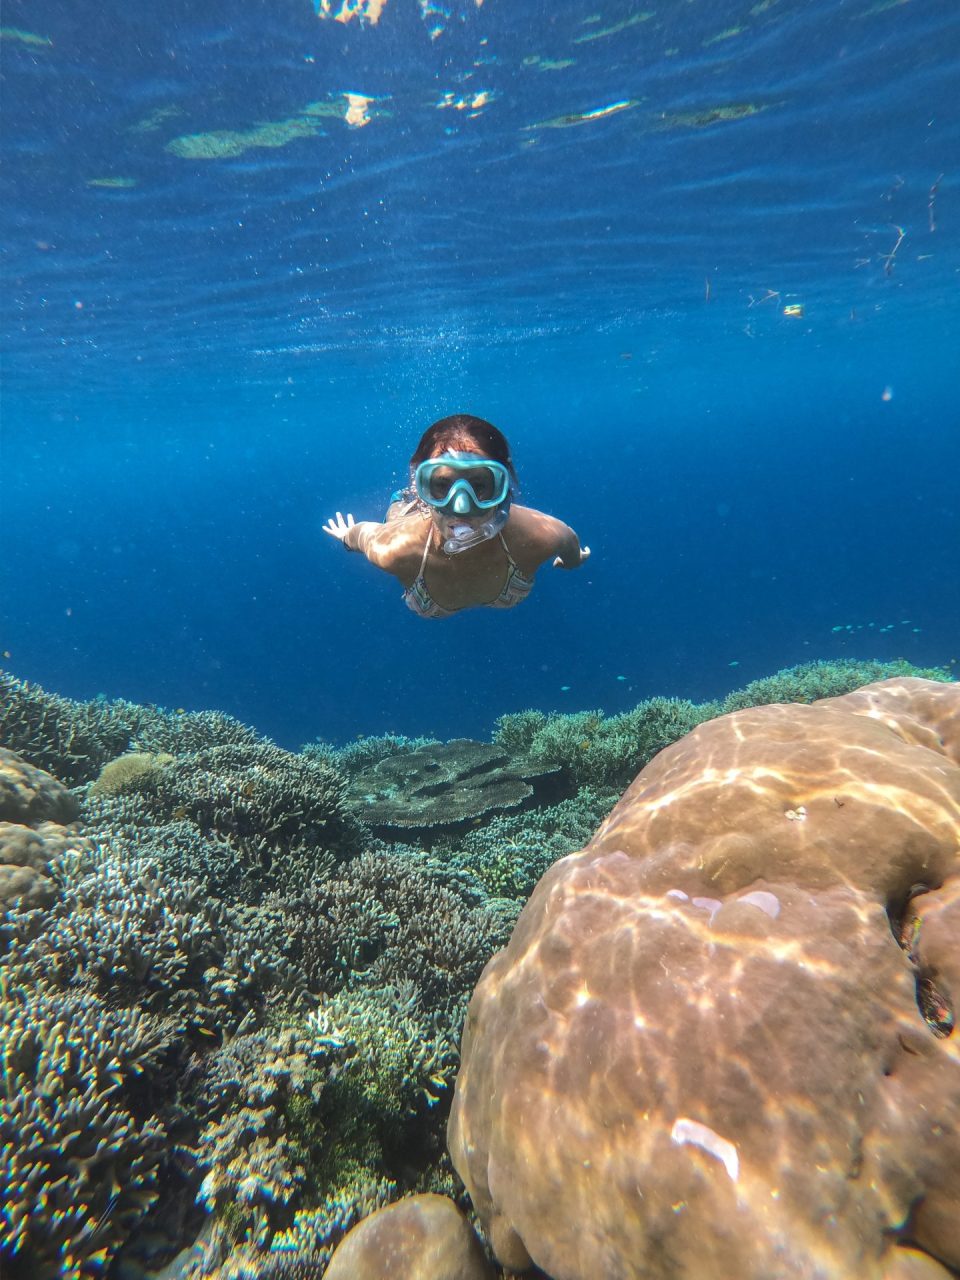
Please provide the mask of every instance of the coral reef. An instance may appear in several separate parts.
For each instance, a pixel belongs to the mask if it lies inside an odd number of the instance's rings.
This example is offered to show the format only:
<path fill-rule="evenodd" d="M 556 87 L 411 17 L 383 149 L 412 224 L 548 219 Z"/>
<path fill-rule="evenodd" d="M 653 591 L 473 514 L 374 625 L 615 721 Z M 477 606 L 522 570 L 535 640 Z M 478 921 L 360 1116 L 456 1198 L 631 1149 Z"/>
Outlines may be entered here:
<path fill-rule="evenodd" d="M 300 893 L 267 899 L 261 916 L 272 915 L 278 922 L 275 943 L 312 993 L 338 991 L 348 979 L 362 982 L 365 988 L 395 986 L 412 981 L 426 1007 L 454 1022 L 458 1020 L 486 960 L 507 940 L 500 920 L 470 899 L 472 895 L 452 880 L 442 883 L 429 856 L 370 852 L 351 860 L 324 878 L 313 879 Z"/>
<path fill-rule="evenodd" d="M 575 787 L 622 790 L 659 751 L 685 735 L 697 725 L 729 711 L 776 702 L 810 702 L 818 698 L 846 693 L 871 682 L 898 676 L 913 676 L 949 681 L 950 674 L 940 669 L 916 668 L 905 662 L 890 663 L 842 661 L 809 663 L 781 671 L 733 693 L 721 701 L 696 704 L 682 699 L 655 697 L 627 712 L 606 718 L 600 710 L 548 715 L 538 711 L 523 711 L 498 718 L 494 740 L 515 755 L 526 756 L 535 762 L 563 768 Z"/>
<path fill-rule="evenodd" d="M 558 796 L 560 765 L 515 758 L 501 748 L 463 738 L 446 743 L 396 752 L 351 775 L 348 793 L 366 823 L 380 833 L 417 831 L 422 837 L 433 831 L 459 827 L 491 813 L 518 809 L 527 803 L 542 803 L 546 795 Z"/>
<path fill-rule="evenodd" d="M 202 836 L 224 841 L 240 855 L 246 877 L 264 890 L 287 882 L 294 874 L 306 879 L 324 867 L 324 856 L 339 860 L 359 851 L 363 828 L 348 808 L 343 777 L 326 763 L 305 759 L 267 743 L 210 747 L 134 773 L 124 781 L 123 795 L 137 798 L 140 813 L 154 823 L 188 820 Z"/>
<path fill-rule="evenodd" d="M 690 740 L 667 747 L 701 719 L 763 698 L 807 702 L 890 672 L 868 664 L 811 664 L 751 685 L 720 705 L 654 699 L 621 716 L 521 714 L 501 719 L 495 744 L 442 744 L 390 734 L 336 748 L 317 742 L 294 756 L 226 716 L 60 698 L 0 674 L 0 908 L 0 1053 L 5 1071 L 0 1102 L 0 1271 L 12 1280 L 152 1274 L 190 1242 L 170 1271 L 189 1280 L 319 1280 L 339 1243 L 356 1222 L 407 1193 L 437 1192 L 465 1202 L 443 1147 L 465 1005 L 485 963 L 508 941 L 524 899 L 543 875 L 533 900 L 575 879 L 583 845 L 606 849 L 588 894 L 572 893 L 557 910 L 556 928 L 588 909 L 569 936 L 549 936 L 540 952 L 527 907 L 516 932 L 553 965 L 549 999 L 565 998 L 575 958 L 603 951 L 605 886 L 620 866 L 603 833 L 630 852 L 631 828 L 603 823 L 625 782 L 657 751 L 656 771 L 676 752 L 692 760 Z M 934 1088 L 956 1043 L 958 897 L 956 880 L 917 876 L 906 894 L 889 894 L 888 944 L 902 969 L 891 981 L 889 957 L 874 939 L 878 973 L 865 983 L 846 951 L 870 932 L 878 907 L 821 868 L 825 885 L 728 887 L 719 852 L 701 868 L 680 863 L 704 851 L 712 826 L 735 867 L 741 840 L 762 842 L 773 867 L 786 855 L 760 821 L 724 844 L 724 796 L 767 794 L 787 768 L 761 730 L 751 732 L 741 754 L 760 779 L 711 781 L 720 817 L 706 810 L 676 844 L 678 883 L 618 898 L 627 950 L 598 975 L 590 966 L 584 1015 L 577 986 L 569 1024 L 585 1047 L 603 1046 L 603 1068 L 571 1150 L 586 1142 L 593 1118 L 612 1115 L 620 1061 L 592 988 L 622 982 L 630 999 L 649 979 L 669 1011 L 651 1053 L 660 1072 L 669 1070 L 671 1037 L 704 1028 L 704 1049 L 688 1054 L 708 1104 L 728 1046 L 706 1061 L 712 1003 L 723 1004 L 731 947 L 747 967 L 741 985 L 760 1006 L 749 1026 L 771 1064 L 808 1041 L 779 1006 L 801 995 L 805 972 L 850 974 L 830 988 L 834 1024 L 811 1003 L 819 1051 L 859 1053 L 864 1062 L 850 1078 L 871 1087 L 869 1073 L 891 1004 L 913 1055 L 908 1071 L 894 1055 L 889 1095 L 903 1098 L 883 1140 L 864 1138 L 849 1197 L 882 1165 L 879 1148 L 898 1154 L 917 1111 L 911 1080 L 924 1078 L 921 1103 L 935 1124 L 953 1095 Z M 708 1136 L 717 1115 L 689 1104 L 648 1200 L 655 1211 L 669 1187 L 677 1154 L 710 1162 L 730 1153 Z M 940 747 L 919 713 L 911 727 L 866 691 L 855 714 L 876 733 L 906 732 L 949 771 L 953 729 L 939 723 Z M 950 1229 L 954 1204 L 946 1193 L 925 1195 L 899 1234 L 930 1246 Z M 541 1013 L 511 989 L 497 1016 L 520 1019 L 502 1059 L 522 1066 Z M 915 870 L 921 838 L 949 783 L 944 773 L 937 795 L 907 789 L 903 812 L 925 805 L 892 880 Z M 816 832 L 823 795 L 791 792 L 787 841 Z M 901 1161 L 907 1190 L 942 1179 L 943 1140 L 931 1138 L 921 1162 Z M 883 1280 L 917 1280 L 931 1257 L 900 1247 Z M 531 1166 L 551 1173 L 564 1132 L 562 1111 Z M 555 1056 L 557 1106 L 580 1069 L 562 1047 Z M 687 929 L 690 950 L 674 953 L 665 940 L 664 918 Z M 833 1149 L 808 1117 L 809 1150 L 829 1160 Z M 842 762 L 852 778 L 875 766 L 874 749 Z M 811 775 L 830 761 L 819 739 L 802 758 Z M 377 790 L 390 813 L 374 834 L 366 825 Z M 796 1206 L 803 1172 L 783 1178 L 782 1205 Z M 695 800 L 681 789 L 658 819 L 674 818 Z M 531 1136 L 542 1097 L 520 1099 Z M 711 1201 L 706 1191 L 685 1203 L 686 1222 Z M 762 907 L 775 892 L 782 912 L 771 925 Z M 656 1071 L 641 1054 L 634 1091 Z M 903 982 L 911 989 L 913 1024 L 904 1025 Z M 810 929 L 803 911 L 812 893 L 821 912 Z M 755 1157 L 748 1141 L 737 1154 L 745 1172 Z M 721 743 L 707 724 L 692 741 Z M 537 969 L 531 965 L 524 992 L 536 995 Z M 885 780 L 873 802 L 882 824 Z M 602 1212 L 617 1206 L 616 1178 Z M 902 1189 L 879 1181 L 892 1204 Z M 820 714 L 824 704 L 780 712 Z M 696 966 L 712 946 L 713 970 Z M 788 1121 L 764 1115 L 770 1133 Z M 860 811 L 854 844 L 868 831 Z M 785 997 L 776 967 L 792 979 Z M 570 1212 L 564 1219 L 590 1245 Z"/>
<path fill-rule="evenodd" d="M 17 912 L 0 925 L 0 937 L 6 948 L 5 964 L 27 983 L 48 982 L 65 988 L 78 982 L 106 998 L 173 1017 L 196 1033 L 217 1036 L 234 1029 L 250 1007 L 262 1001 L 265 992 L 279 981 L 279 969 L 258 949 L 256 936 L 248 937 L 224 906 L 206 897 L 195 882 L 170 878 L 159 881 L 155 865 L 145 859 L 127 858 L 108 848 L 81 854 L 66 854 L 52 865 L 54 877 L 62 889 L 58 901 L 43 912 Z"/>
<path fill-rule="evenodd" d="M 54 777 L 42 769 L 32 765 L 11 750 L 0 746 L 0 820 L 31 825 L 44 821 L 51 821 L 61 824 L 69 823 L 78 816 L 79 806 L 75 796 Z"/>
<path fill-rule="evenodd" d="M 440 744 L 437 739 L 390 734 L 362 737 L 340 748 L 319 740 L 304 746 L 301 754 L 310 759 L 320 759 L 348 774 L 353 775 L 386 758 L 401 753 L 414 752 Z"/>
<path fill-rule="evenodd" d="M 6 909 L 43 907 L 55 900 L 58 888 L 48 874 L 51 861 L 66 848 L 83 845 L 72 823 L 80 810 L 76 797 L 49 773 L 27 762 L 10 750 L 0 748 L 0 907 Z"/>
<path fill-rule="evenodd" d="M 264 739 L 231 717 L 218 712 L 169 712 L 159 708 L 103 699 L 80 702 L 49 693 L 0 670 L 0 743 L 34 765 L 48 770 L 70 786 L 93 780 L 105 764 L 131 750 L 180 754 L 218 745 L 239 744 L 251 745 Z"/>
<path fill-rule="evenodd" d="M 381 1280 L 388 1276 L 395 1280 L 491 1280 L 494 1274 L 470 1225 L 454 1204 L 444 1197 L 428 1194 L 409 1197 L 398 1203 L 374 1212 L 350 1232 L 336 1249 L 325 1275 L 328 1280 Z"/>
<path fill-rule="evenodd" d="M 144 775 L 173 762 L 175 758 L 168 753 L 140 752 L 128 752 L 104 765 L 97 777 L 90 786 L 90 794 L 108 796 L 123 794 L 125 790 L 136 789 L 135 782 Z"/>
<path fill-rule="evenodd" d="M 0 1111 L 0 1260 L 4 1276 L 44 1280 L 98 1274 L 105 1260 L 139 1222 L 157 1196 L 158 1174 L 165 1147 L 165 1131 L 153 1118 L 136 1115 L 135 1079 L 158 1065 L 173 1032 L 170 1025 L 138 1010 L 110 1009 L 88 991 L 64 992 L 11 980 L 0 971 L 0 1058 L 4 1067 Z"/>
<path fill-rule="evenodd" d="M 469 872 L 493 898 L 507 898 L 525 902 L 542 875 L 557 859 L 583 847 L 616 801 L 617 794 L 582 786 L 574 797 L 551 806 L 517 815 L 497 815 L 485 824 L 471 831 L 444 853 L 447 864 Z"/>
<path fill-rule="evenodd" d="M 448 1134 L 451 1153 L 501 1263 L 520 1270 L 534 1260 L 547 1274 L 571 1280 L 603 1274 L 661 1280 L 835 1276 L 859 1280 L 909 1274 L 910 1259 L 894 1243 L 912 1244 L 944 1267 L 960 1268 L 960 1060 L 953 1030 L 960 979 L 960 685 L 900 677 L 812 704 L 772 705 L 730 713 L 697 728 L 646 766 L 585 849 L 552 866 L 523 910 L 508 947 L 488 964 L 470 1004 Z"/>

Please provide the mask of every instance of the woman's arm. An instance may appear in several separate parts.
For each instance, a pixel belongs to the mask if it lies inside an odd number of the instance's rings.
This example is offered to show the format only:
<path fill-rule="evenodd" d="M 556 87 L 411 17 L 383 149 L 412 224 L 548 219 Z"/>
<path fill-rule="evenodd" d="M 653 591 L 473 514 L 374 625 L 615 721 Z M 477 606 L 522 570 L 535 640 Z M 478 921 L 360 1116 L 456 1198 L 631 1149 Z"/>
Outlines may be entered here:
<path fill-rule="evenodd" d="M 557 553 L 552 562 L 553 567 L 568 569 L 579 567 L 591 555 L 589 547 L 582 547 L 576 534 L 570 527 L 564 525 L 562 534 L 556 548 Z"/>
<path fill-rule="evenodd" d="M 338 511 L 323 527 L 324 531 L 339 540 L 347 550 L 360 552 L 377 567 L 401 576 L 395 564 L 397 557 L 395 526 L 373 521 L 356 522 L 350 513 L 345 517 Z"/>

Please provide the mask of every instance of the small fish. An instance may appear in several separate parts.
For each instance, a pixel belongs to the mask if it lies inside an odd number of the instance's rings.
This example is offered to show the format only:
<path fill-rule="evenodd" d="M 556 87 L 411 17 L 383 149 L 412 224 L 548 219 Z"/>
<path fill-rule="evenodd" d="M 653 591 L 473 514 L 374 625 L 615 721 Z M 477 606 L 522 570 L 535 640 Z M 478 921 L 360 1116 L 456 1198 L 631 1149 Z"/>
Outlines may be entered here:
<path fill-rule="evenodd" d="M 560 687 L 560 691 L 562 692 L 566 692 L 570 691 L 571 687 L 572 686 L 566 685 Z"/>

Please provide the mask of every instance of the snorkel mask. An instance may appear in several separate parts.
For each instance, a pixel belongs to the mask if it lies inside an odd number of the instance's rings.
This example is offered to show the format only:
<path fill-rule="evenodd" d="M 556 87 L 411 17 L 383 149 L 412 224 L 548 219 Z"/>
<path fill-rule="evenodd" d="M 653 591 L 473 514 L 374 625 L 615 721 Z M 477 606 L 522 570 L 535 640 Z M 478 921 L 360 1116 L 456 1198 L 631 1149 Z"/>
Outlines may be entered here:
<path fill-rule="evenodd" d="M 456 554 L 496 536 L 507 522 L 510 504 L 510 471 L 503 463 L 467 453 L 449 452 L 438 457 L 425 460 L 418 465 L 414 474 L 414 486 L 419 499 L 445 517 L 443 551 L 449 555 Z M 479 525 L 468 523 L 466 518 L 487 514 L 488 518 Z"/>

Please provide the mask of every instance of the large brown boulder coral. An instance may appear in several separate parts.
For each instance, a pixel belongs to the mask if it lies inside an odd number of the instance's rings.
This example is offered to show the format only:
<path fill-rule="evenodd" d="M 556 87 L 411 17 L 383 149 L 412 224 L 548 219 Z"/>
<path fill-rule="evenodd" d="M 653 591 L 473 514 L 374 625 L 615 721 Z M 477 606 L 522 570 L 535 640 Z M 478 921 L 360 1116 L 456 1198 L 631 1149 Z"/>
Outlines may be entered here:
<path fill-rule="evenodd" d="M 453 1202 L 437 1194 L 421 1194 L 408 1197 L 375 1211 L 351 1230 L 339 1244 L 324 1275 L 327 1280 L 492 1280 L 493 1272 L 470 1225 Z"/>
<path fill-rule="evenodd" d="M 952 1033 L 960 992 L 960 685 L 895 679 L 810 705 L 775 705 L 737 712 L 701 725 L 645 767 L 586 849 L 557 862 L 539 882 L 507 946 L 486 968 L 470 1005 L 449 1131 L 451 1154 L 501 1262 L 517 1270 L 533 1261 L 555 1280 L 820 1280 L 872 1280 L 904 1272 L 896 1242 L 908 1242 L 946 1266 L 960 1269 L 960 1032 Z"/>

